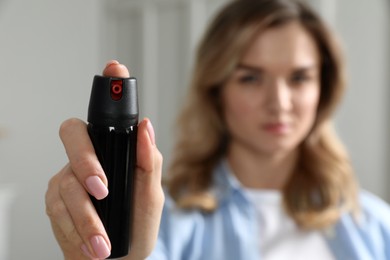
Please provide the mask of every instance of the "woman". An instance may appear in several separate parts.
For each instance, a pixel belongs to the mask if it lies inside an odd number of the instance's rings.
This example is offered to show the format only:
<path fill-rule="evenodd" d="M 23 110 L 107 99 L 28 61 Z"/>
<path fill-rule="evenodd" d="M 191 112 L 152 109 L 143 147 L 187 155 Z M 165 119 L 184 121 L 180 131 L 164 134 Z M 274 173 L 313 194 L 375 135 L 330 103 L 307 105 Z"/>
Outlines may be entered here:
<path fill-rule="evenodd" d="M 388 206 L 377 198 L 365 192 L 358 192 L 357 185 L 348 157 L 331 128 L 331 116 L 345 88 L 342 60 L 337 42 L 318 16 L 300 2 L 288 0 L 238 0 L 230 3 L 222 9 L 210 26 L 199 46 L 188 102 L 180 117 L 178 128 L 178 141 L 166 184 L 167 194 L 156 245 L 157 226 L 160 221 L 162 200 L 161 187 L 158 183 L 161 160 L 154 141 L 151 125 L 147 120 L 140 123 L 136 200 L 144 200 L 136 206 L 135 228 L 143 227 L 134 231 L 130 259 L 139 259 L 149 255 L 151 259 L 390 259 L 390 211 Z M 48 212 L 57 238 L 66 256 L 70 258 L 83 251 L 86 256 L 103 258 L 109 254 L 109 242 L 88 199 L 87 191 L 98 197 L 104 197 L 107 193 L 104 187 L 105 178 L 94 156 L 85 129 L 85 124 L 77 120 L 64 122 L 61 135 L 71 163 L 51 180 L 47 195 Z M 125 69 L 115 62 L 106 68 L 105 74 L 110 75 L 112 68 L 126 73 Z"/>

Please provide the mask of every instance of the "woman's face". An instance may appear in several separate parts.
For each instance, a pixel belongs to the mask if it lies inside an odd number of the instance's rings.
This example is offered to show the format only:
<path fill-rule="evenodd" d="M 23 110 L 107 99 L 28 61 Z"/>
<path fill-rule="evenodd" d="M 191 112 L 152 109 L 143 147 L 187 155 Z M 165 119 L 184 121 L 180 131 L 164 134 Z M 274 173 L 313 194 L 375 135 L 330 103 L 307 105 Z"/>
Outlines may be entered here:
<path fill-rule="evenodd" d="M 249 149 L 253 152 L 272 155 L 280 152 L 284 153 L 294 150 L 308 134 L 314 123 L 320 94 L 320 59 L 315 41 L 298 22 L 291 22 L 284 25 L 266 30 L 259 35 L 244 55 L 237 67 L 222 89 L 222 100 L 224 117 L 231 137 L 230 148 L 240 148 Z"/>

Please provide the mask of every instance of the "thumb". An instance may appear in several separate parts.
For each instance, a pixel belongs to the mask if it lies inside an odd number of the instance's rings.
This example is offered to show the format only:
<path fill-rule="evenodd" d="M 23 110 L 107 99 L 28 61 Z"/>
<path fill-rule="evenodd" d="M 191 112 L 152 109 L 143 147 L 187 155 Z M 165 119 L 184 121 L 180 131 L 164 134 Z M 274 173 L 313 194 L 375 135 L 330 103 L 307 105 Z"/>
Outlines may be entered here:
<path fill-rule="evenodd" d="M 117 61 L 116 60 L 112 60 L 107 63 L 105 68 L 103 71 L 103 76 L 109 77 L 128 78 L 130 75 L 128 70 L 126 66 L 121 64 Z"/>
<path fill-rule="evenodd" d="M 138 126 L 137 145 L 137 167 L 146 172 L 150 172 L 154 171 L 155 166 L 156 154 L 157 149 L 155 145 L 155 136 L 154 132 L 153 127 L 149 119 L 145 118 L 140 122 Z"/>

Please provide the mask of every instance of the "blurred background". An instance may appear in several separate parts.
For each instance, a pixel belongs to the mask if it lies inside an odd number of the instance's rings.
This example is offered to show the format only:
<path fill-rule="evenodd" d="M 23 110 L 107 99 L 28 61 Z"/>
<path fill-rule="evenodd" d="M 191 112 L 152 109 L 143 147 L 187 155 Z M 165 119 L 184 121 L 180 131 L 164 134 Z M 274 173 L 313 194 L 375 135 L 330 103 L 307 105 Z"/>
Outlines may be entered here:
<path fill-rule="evenodd" d="M 116 59 L 130 67 L 131 74 L 139 80 L 141 117 L 147 116 L 151 118 L 155 128 L 158 145 L 168 163 L 172 144 L 173 122 L 186 90 L 194 49 L 208 19 L 225 1 L 221 0 L 70 0 L 66 1 L 50 0 L 0 0 L 0 73 L 1 77 L 0 92 L 0 260 L 39 259 L 61 259 L 61 254 L 51 232 L 49 221 L 45 214 L 44 197 L 48 180 L 67 162 L 64 150 L 58 136 L 58 128 L 62 121 L 70 117 L 86 118 L 90 89 L 93 75 L 101 73 L 107 60 Z M 390 147 L 390 106 L 388 101 L 390 97 L 388 72 L 390 68 L 390 21 L 388 0 L 306 0 L 318 10 L 339 35 L 347 55 L 349 80 L 349 89 L 336 118 L 336 126 L 349 151 L 362 187 L 389 201 Z"/>

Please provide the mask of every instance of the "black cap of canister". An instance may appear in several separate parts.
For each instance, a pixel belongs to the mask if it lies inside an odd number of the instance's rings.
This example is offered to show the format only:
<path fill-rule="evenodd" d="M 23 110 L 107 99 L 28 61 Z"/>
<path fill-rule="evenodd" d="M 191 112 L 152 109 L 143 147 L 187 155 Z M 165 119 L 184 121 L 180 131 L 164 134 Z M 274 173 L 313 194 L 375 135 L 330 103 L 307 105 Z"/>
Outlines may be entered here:
<path fill-rule="evenodd" d="M 88 122 L 96 126 L 114 127 L 127 128 L 138 124 L 138 117 L 139 113 L 138 104 L 137 85 L 135 77 L 125 78 L 104 77 L 97 75 L 94 77 L 88 109 Z"/>

